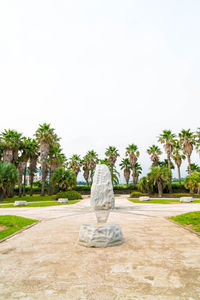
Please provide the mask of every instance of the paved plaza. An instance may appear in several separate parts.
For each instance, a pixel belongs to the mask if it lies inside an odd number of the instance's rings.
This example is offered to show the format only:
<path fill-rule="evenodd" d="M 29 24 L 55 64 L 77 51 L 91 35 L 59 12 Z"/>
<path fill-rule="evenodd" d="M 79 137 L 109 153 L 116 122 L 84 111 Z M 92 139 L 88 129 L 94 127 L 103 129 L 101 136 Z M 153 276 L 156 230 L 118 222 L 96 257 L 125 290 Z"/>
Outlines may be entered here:
<path fill-rule="evenodd" d="M 6 208 L 0 210 L 0 215 L 16 215 L 40 220 L 40 222 L 27 230 L 23 231 L 0 244 L 0 299 L 15 299 L 26 300 L 39 299 L 43 300 L 48 299 L 82 299 L 95 300 L 130 299 L 147 300 L 151 299 L 170 300 L 200 300 L 200 238 L 196 235 L 167 220 L 166 217 L 192 211 L 200 211 L 200 204 L 196 203 L 186 204 L 157 204 L 133 203 L 127 200 L 127 196 L 116 197 L 116 208 L 110 214 L 108 222 L 120 224 L 124 237 L 124 243 L 119 246 L 108 248 L 86 248 L 78 244 L 78 235 L 81 224 L 86 223 L 96 223 L 95 215 L 91 210 L 88 197 L 76 204 L 63 206 L 41 207 Z"/>

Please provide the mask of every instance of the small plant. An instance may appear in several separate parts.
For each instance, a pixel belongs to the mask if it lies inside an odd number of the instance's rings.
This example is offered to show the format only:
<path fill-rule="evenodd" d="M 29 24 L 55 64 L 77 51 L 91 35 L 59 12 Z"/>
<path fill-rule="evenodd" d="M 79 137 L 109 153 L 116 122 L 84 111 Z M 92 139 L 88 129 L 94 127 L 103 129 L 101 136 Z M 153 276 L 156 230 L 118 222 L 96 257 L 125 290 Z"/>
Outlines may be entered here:
<path fill-rule="evenodd" d="M 76 191 L 71 190 L 73 191 L 60 192 L 56 194 L 56 200 L 58 200 L 60 198 L 67 198 L 69 200 L 75 200 L 82 199 L 82 195 Z"/>

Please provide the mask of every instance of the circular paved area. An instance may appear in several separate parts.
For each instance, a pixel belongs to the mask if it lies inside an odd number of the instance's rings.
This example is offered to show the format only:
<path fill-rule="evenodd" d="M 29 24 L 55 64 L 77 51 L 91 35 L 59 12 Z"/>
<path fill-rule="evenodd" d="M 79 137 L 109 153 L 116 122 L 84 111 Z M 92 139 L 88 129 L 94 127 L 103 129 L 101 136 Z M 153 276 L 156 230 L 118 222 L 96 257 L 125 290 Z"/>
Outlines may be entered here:
<path fill-rule="evenodd" d="M 87 299 L 92 300 L 133 299 L 146 300 L 150 299 L 173 300 L 200 300 L 200 238 L 194 234 L 168 221 L 165 217 L 191 211 L 200 211 L 200 204 L 156 204 L 132 203 L 128 201 L 126 196 L 116 197 L 116 209 L 110 214 L 109 221 L 120 225 L 124 236 L 124 244 L 116 247 L 102 249 L 86 248 L 81 246 L 77 243 L 78 235 L 81 224 L 96 222 L 95 215 L 90 209 L 88 198 L 74 205 L 51 207 L 0 209 L 0 215 L 12 214 L 41 220 L 41 222 L 27 230 L 20 233 L 0 244 L 0 299 L 18 299 L 22 300 L 43 299 L 62 299 Z"/>

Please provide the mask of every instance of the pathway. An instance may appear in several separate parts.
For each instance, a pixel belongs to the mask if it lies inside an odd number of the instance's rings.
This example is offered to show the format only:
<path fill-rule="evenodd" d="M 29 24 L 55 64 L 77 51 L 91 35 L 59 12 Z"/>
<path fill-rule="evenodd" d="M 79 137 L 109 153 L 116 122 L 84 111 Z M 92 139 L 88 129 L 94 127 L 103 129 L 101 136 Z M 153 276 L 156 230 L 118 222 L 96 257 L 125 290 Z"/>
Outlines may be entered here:
<path fill-rule="evenodd" d="M 116 247 L 102 249 L 86 248 L 77 244 L 79 230 L 82 223 L 96 222 L 94 213 L 90 210 L 88 198 L 76 204 L 65 206 L 1 209 L 0 214 L 12 214 L 41 220 L 41 222 L 27 230 L 20 233 L 0 244 L 0 299 L 12 299 L 29 300 L 40 299 L 44 300 L 81 299 L 96 300 L 131 299 L 147 300 L 151 299 L 170 300 L 200 300 L 200 238 L 186 230 L 168 221 L 165 217 L 191 211 L 200 210 L 200 204 L 156 204 L 132 203 L 126 200 L 126 196 L 116 197 L 116 209 L 110 214 L 109 221 L 117 223 L 121 226 L 124 237 L 124 244 Z"/>

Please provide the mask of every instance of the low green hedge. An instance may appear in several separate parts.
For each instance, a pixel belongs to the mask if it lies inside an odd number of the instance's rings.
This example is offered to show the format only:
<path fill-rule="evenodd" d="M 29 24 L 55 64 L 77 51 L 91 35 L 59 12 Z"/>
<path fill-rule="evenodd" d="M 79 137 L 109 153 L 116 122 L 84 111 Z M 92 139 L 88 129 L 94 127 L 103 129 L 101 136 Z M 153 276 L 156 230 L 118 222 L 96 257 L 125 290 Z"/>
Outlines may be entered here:
<path fill-rule="evenodd" d="M 139 196 L 144 196 L 147 194 L 140 193 L 142 192 L 134 191 L 132 193 L 131 191 L 130 198 L 141 197 Z"/>
<path fill-rule="evenodd" d="M 70 191 L 60 192 L 56 194 L 56 200 L 58 200 L 60 198 L 67 198 L 69 200 L 75 200 L 82 199 L 82 195 L 76 191 L 72 191 L 74 190 Z"/>

